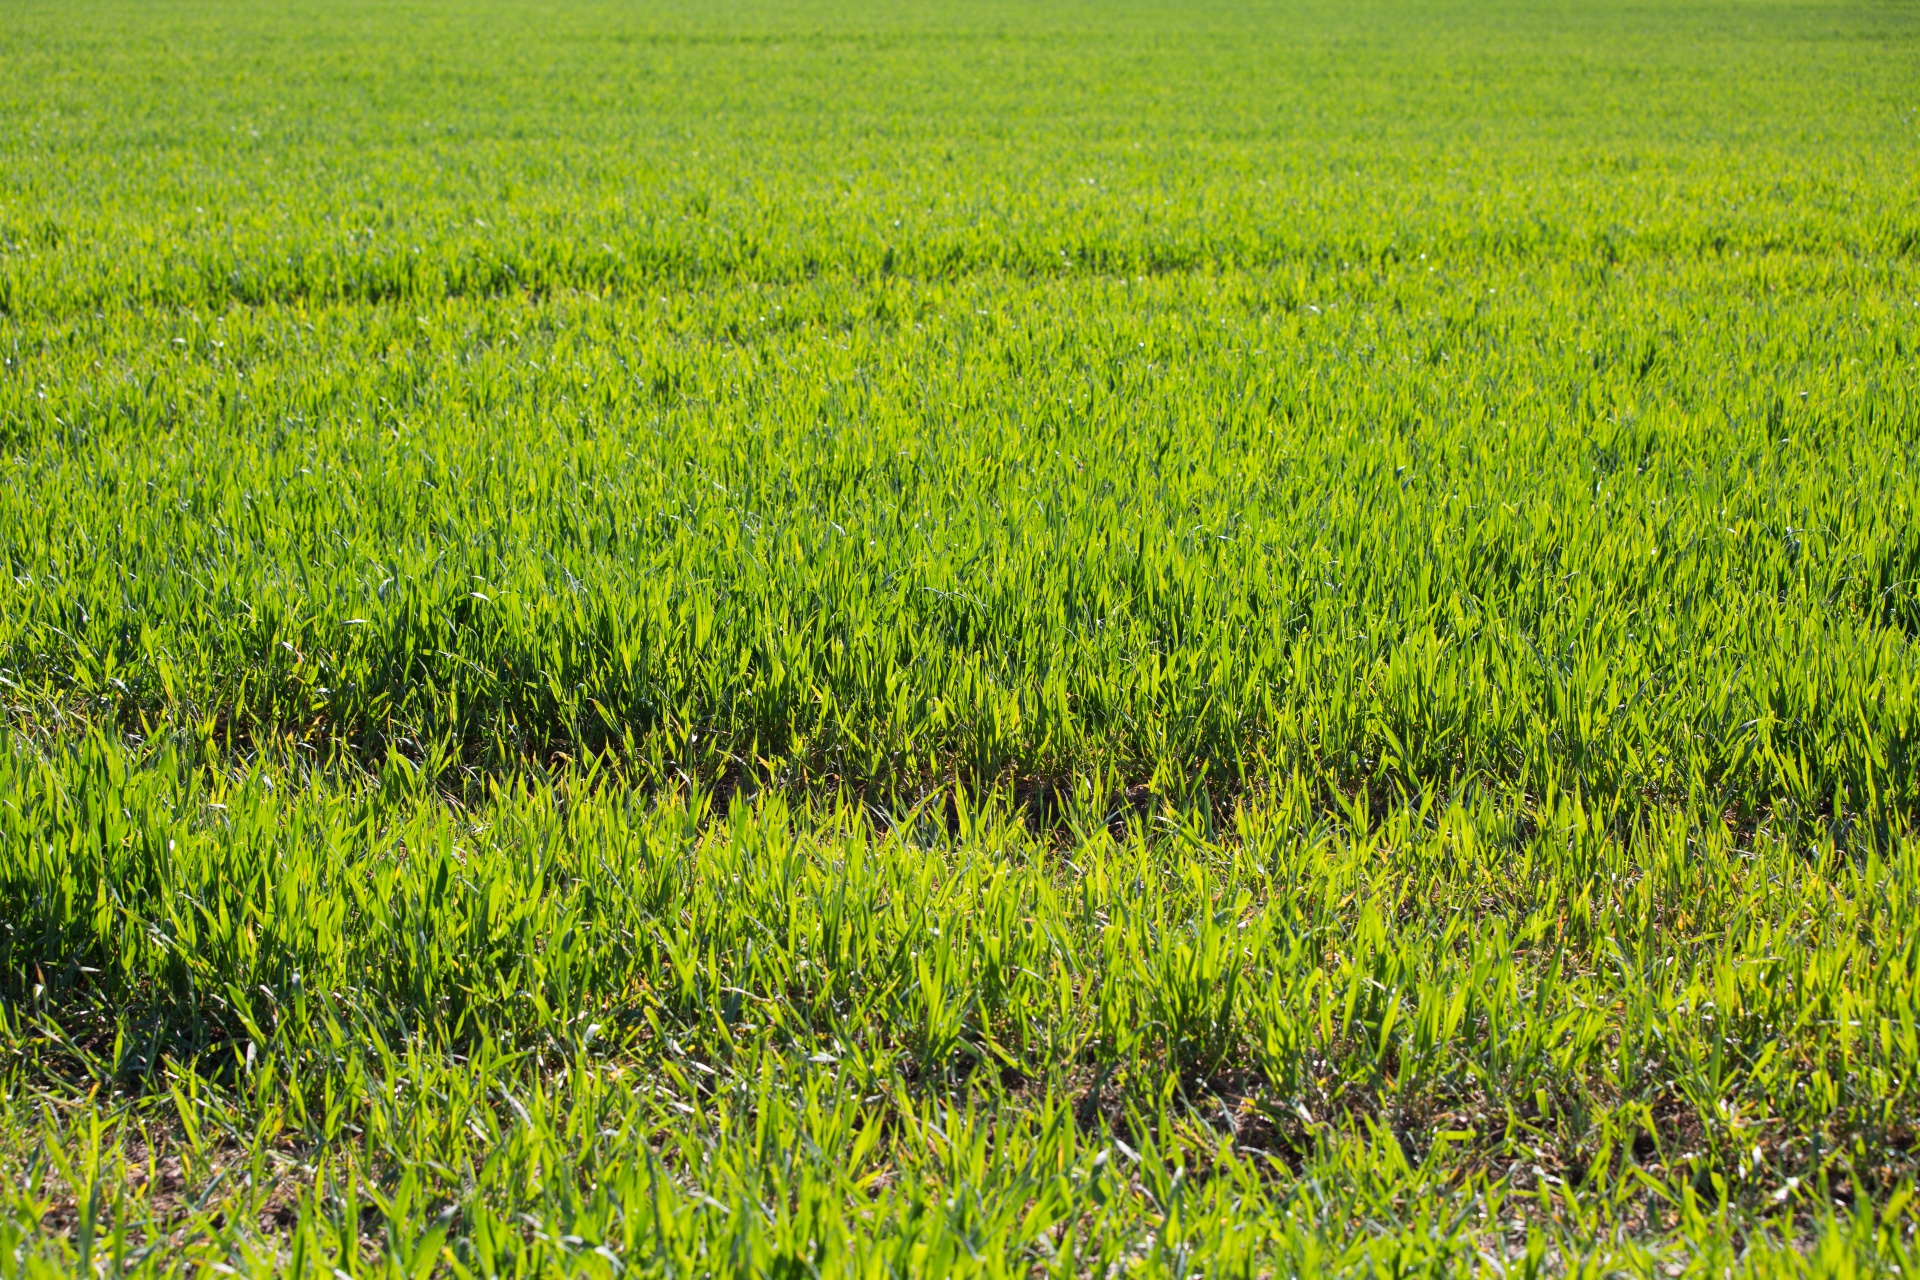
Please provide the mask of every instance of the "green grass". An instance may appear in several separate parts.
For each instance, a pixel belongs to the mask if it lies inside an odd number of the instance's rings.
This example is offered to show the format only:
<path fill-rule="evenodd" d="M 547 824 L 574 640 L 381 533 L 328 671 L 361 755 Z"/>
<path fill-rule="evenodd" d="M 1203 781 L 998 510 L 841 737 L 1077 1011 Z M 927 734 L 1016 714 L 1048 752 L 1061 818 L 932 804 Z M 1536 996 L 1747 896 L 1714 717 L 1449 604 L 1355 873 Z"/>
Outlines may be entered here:
<path fill-rule="evenodd" d="M 1909 4 L 855 6 L 18 4 L 0 39 L 0 1272 L 403 1274 L 1910 1274 L 1920 1128 L 1920 13 Z"/>

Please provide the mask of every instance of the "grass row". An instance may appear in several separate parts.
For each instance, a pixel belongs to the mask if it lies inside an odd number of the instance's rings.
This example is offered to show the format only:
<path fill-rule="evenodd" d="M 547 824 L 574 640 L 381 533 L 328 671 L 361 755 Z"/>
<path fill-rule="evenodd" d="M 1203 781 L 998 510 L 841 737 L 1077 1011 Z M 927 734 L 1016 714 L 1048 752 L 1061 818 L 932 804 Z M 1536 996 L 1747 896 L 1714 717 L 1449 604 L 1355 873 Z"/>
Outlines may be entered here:
<path fill-rule="evenodd" d="M 17 123 L 0 186 L 0 314 L 45 322 L 133 304 L 213 310 L 278 302 L 433 303 L 445 297 L 614 290 L 646 298 L 663 283 L 751 280 L 793 284 L 840 270 L 864 279 L 1219 272 L 1453 259 L 1538 266 L 1795 253 L 1912 261 L 1920 237 L 1915 186 L 1912 15 L 1898 5 L 1661 4 L 1630 12 L 1307 4 L 1286 15 L 1241 2 L 1180 14 L 1153 4 L 947 7 L 907 3 L 862 16 L 821 0 L 781 7 L 659 5 L 643 16 L 604 2 L 513 11 L 469 0 L 432 9 L 392 4 L 247 12 L 222 4 L 98 8 L 99 23 L 62 21 L 58 7 L 30 2 L 0 46 L 15 74 L 0 90 L 0 110 Z"/>
<path fill-rule="evenodd" d="M 1304 781 L 1221 833 L 1169 806 L 1113 836 L 1095 809 L 1085 838 L 1063 848 L 991 805 L 899 814 L 737 805 L 723 821 L 581 781 L 504 786 L 474 810 L 450 811 L 398 756 L 376 788 L 295 779 L 265 767 L 226 777 L 96 740 L 56 757 L 7 756 L 6 834 L 4 963 L 37 979 L 5 1027 L 13 1080 L 10 1227 L 36 1257 L 350 1265 L 362 1250 L 480 1273 L 521 1264 L 614 1273 L 616 1257 L 657 1269 L 1102 1269 L 1115 1259 L 1161 1269 L 1513 1263 L 1704 1266 L 1743 1239 L 1757 1268 L 1777 1249 L 1831 1236 L 1901 1259 L 1900 1203 L 1913 1172 L 1917 882 L 1908 841 L 1865 856 L 1675 819 L 1623 842 L 1571 795 L 1524 813 L 1486 791 L 1338 821 Z"/>
<path fill-rule="evenodd" d="M 567 299 L 409 309 L 278 310 L 77 321 L 17 347 L 0 410 L 18 452 L 0 466 L 0 654 L 16 724 L 51 732 L 74 718 L 241 751 L 289 745 L 378 764 L 393 747 L 446 772 L 611 753 L 642 784 L 856 785 L 907 795 L 945 784 L 1055 786 L 1106 771 L 1126 786 L 1232 795 L 1300 769 L 1387 794 L 1450 778 L 1587 792 L 1631 809 L 1686 799 L 1737 811 L 1748 824 L 1779 808 L 1883 824 L 1912 811 L 1920 538 L 1915 533 L 1910 272 L 1841 261 L 1767 258 L 1743 266 L 1511 272 L 1482 265 L 1094 282 L 733 287 L 646 304 Z"/>

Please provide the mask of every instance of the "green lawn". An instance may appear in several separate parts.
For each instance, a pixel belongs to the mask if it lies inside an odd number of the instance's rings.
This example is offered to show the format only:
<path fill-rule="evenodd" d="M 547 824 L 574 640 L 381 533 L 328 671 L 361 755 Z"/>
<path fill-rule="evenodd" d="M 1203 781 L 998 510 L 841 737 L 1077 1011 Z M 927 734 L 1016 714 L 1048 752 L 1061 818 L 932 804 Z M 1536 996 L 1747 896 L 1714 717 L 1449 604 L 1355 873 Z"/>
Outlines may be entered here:
<path fill-rule="evenodd" d="M 1912 2 L 1645 4 L 590 4 L 9 0 L 0 37 L 0 1274 L 1167 1275 L 1914 1274 L 1920 1095 L 1920 14 Z"/>

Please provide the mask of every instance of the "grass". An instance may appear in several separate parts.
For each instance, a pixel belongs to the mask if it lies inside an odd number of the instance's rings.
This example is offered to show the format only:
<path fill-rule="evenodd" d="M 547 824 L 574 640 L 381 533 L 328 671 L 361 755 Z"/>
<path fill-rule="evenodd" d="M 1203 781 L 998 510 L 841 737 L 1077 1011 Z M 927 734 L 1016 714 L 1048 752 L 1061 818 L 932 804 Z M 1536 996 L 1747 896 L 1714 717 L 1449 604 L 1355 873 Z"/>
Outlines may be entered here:
<path fill-rule="evenodd" d="M 1542 6 L 790 6 L 22 4 L 0 33 L 0 902 L 0 1275 L 232 1271 L 313 1274 L 1904 1274 L 1912 1268 L 1920 1025 L 1920 520 L 1920 16 L 1901 3 Z"/>

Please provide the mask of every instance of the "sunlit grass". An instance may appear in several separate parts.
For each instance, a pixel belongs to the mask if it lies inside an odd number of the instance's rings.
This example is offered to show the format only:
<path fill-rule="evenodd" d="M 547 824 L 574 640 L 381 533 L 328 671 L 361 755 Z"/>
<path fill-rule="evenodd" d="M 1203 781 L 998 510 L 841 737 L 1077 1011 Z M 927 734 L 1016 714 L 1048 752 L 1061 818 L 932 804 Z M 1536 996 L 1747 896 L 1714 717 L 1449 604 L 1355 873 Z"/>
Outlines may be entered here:
<path fill-rule="evenodd" d="M 1920 529 L 1915 15 L 1897 6 L 1302 9 L 403 6 L 15 6 L 0 41 L 0 904 L 0 1272 L 380 1274 L 1907 1274 L 1914 1264 Z"/>

